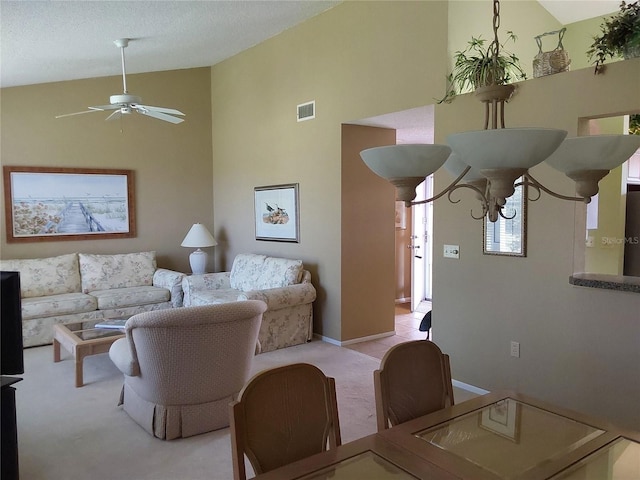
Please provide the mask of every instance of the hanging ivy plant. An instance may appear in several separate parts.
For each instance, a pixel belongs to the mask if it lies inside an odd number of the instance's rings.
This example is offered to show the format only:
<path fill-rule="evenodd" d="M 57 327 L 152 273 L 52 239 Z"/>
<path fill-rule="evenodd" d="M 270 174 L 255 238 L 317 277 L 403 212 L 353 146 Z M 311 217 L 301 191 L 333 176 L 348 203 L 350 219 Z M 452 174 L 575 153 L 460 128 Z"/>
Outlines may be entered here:
<path fill-rule="evenodd" d="M 601 35 L 592 37 L 594 41 L 587 52 L 590 61 L 595 58 L 595 74 L 604 72 L 604 63 L 607 58 L 619 57 L 630 58 L 640 56 L 640 2 L 636 1 L 628 4 L 623 0 L 620 5 L 620 11 L 614 16 L 607 18 L 601 26 Z"/>

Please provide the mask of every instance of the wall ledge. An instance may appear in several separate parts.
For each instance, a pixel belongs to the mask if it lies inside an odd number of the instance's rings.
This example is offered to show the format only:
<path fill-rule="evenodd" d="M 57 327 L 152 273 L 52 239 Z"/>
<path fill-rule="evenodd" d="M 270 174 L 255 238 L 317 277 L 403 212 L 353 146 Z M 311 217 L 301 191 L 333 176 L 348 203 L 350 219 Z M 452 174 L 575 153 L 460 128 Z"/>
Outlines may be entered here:
<path fill-rule="evenodd" d="M 569 284 L 577 286 L 613 290 L 636 293 L 640 293 L 640 277 L 584 273 L 575 273 L 569 277 Z"/>

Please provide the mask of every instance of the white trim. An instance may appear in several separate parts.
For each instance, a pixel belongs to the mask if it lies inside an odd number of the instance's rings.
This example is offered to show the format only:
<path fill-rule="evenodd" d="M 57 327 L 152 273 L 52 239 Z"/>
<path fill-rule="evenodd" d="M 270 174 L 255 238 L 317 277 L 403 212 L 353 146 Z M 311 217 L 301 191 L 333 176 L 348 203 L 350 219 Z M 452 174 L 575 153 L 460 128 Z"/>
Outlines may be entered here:
<path fill-rule="evenodd" d="M 490 393 L 490 391 L 459 381 L 452 379 L 452 382 L 453 386 L 479 395 L 484 395 Z"/>
<path fill-rule="evenodd" d="M 316 333 L 313 334 L 314 337 L 331 344 L 339 346 L 343 346 L 355 344 L 392 336 L 396 335 L 396 331 L 390 331 L 392 332 L 387 332 L 364 337 L 360 337 L 358 338 L 345 341 L 342 342 L 329 337 L 326 337 Z"/>

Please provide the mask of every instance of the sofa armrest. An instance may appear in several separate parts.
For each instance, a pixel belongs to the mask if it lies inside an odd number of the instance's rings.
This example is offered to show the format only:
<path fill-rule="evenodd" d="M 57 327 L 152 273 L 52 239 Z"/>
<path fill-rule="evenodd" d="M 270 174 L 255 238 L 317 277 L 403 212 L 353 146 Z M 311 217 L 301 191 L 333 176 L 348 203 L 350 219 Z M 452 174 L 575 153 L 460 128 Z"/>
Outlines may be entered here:
<path fill-rule="evenodd" d="M 302 283 L 283 287 L 261 290 L 254 290 L 246 292 L 241 292 L 238 296 L 238 300 L 261 300 L 267 304 L 269 310 L 274 310 L 306 304 L 312 303 L 316 298 L 316 291 L 314 287 L 311 283 Z"/>
<path fill-rule="evenodd" d="M 183 303 L 182 278 L 187 276 L 183 273 L 161 268 L 158 268 L 153 275 L 153 285 L 157 287 L 165 288 L 169 290 L 171 294 L 171 298 L 170 300 L 174 308 L 181 307 Z"/>
<path fill-rule="evenodd" d="M 191 293 L 203 290 L 209 290 L 230 289 L 230 272 L 220 272 L 197 275 L 185 275 L 182 279 L 182 289 L 184 296 L 184 306 L 191 306 Z"/>

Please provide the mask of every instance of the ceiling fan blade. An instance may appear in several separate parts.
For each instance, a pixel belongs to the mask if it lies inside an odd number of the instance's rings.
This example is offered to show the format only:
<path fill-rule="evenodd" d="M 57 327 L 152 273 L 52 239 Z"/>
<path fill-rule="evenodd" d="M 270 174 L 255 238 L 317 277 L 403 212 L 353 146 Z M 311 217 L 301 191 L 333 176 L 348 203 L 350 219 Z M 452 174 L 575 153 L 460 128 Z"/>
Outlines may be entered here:
<path fill-rule="evenodd" d="M 121 115 L 121 111 L 119 110 L 117 110 L 113 112 L 104 120 L 106 121 L 110 121 L 118 119 Z"/>
<path fill-rule="evenodd" d="M 142 114 L 148 116 L 169 122 L 175 124 L 182 123 L 184 119 L 171 116 L 164 113 L 145 109 L 141 108 L 138 108 L 137 111 Z"/>
<path fill-rule="evenodd" d="M 97 110 L 89 109 L 91 110 L 77 112 L 68 114 L 64 114 L 55 116 L 56 120 L 57 118 L 61 118 L 79 115 L 89 113 L 93 113 L 99 110 Z"/>
<path fill-rule="evenodd" d="M 137 105 L 133 108 L 143 108 L 147 110 L 152 111 L 170 114 L 184 116 L 185 114 L 179 110 L 168 108 L 152 106 L 144 105 Z"/>
<path fill-rule="evenodd" d="M 117 104 L 109 104 L 111 105 L 93 106 L 88 107 L 90 110 L 97 111 L 115 110 L 121 108 L 121 105 Z"/>

